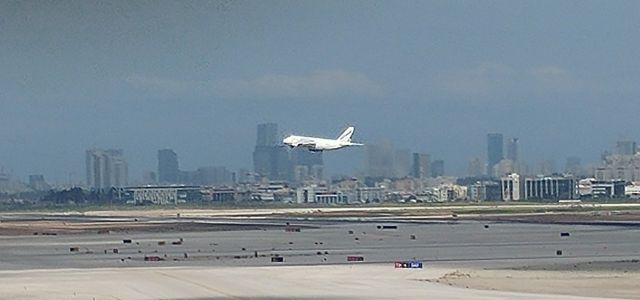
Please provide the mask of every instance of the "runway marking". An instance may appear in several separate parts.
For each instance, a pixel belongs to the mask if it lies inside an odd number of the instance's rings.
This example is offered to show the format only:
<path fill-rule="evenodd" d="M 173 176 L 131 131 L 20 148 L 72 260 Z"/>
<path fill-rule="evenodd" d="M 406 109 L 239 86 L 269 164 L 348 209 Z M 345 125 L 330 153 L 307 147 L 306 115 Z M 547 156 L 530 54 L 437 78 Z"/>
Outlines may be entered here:
<path fill-rule="evenodd" d="M 242 300 L 247 298 L 240 297 L 223 291 L 219 289 L 214 288 L 198 282 L 181 277 L 180 277 L 163 272 L 159 271 L 154 272 L 157 273 L 166 277 L 176 280 L 188 283 L 202 288 L 211 292 L 217 293 L 223 295 L 232 299 L 238 299 Z"/>

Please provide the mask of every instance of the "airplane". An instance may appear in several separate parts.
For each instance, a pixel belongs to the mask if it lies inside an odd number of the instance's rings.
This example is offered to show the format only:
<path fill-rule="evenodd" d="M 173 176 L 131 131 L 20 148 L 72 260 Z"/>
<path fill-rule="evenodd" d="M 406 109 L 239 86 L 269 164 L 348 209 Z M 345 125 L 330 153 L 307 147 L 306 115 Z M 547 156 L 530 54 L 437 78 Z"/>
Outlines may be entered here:
<path fill-rule="evenodd" d="M 353 127 L 348 127 L 341 133 L 337 139 L 332 139 L 313 137 L 291 135 L 285 138 L 282 142 L 292 148 L 299 147 L 304 147 L 313 152 L 320 152 L 326 150 L 335 150 L 351 146 L 363 146 L 363 144 L 355 143 L 352 142 L 352 138 L 355 128 Z"/>

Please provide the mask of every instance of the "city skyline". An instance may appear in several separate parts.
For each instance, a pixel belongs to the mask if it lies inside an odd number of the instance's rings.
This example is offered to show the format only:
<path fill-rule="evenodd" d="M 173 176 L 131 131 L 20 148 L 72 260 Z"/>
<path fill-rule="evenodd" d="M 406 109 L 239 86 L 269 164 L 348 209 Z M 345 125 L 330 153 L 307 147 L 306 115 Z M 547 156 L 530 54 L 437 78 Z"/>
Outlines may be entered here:
<path fill-rule="evenodd" d="M 300 183 L 309 180 L 319 182 L 330 178 L 323 178 L 324 166 L 321 152 L 314 152 L 303 149 L 287 149 L 278 140 L 279 132 L 277 123 L 262 123 L 257 125 L 254 153 L 253 172 L 243 168 L 229 172 L 225 166 L 200 167 L 195 171 L 180 170 L 177 153 L 171 149 L 158 149 L 158 173 L 151 172 L 152 179 L 139 181 L 138 184 L 210 184 L 217 181 L 197 179 L 206 175 L 206 170 L 222 170 L 230 175 L 225 175 L 226 183 L 236 183 L 236 178 L 252 177 Z M 533 167 L 519 159 L 519 138 L 509 138 L 505 141 L 502 133 L 487 133 L 487 147 L 488 161 L 495 160 L 493 167 L 488 162 L 483 168 L 481 159 L 476 157 L 470 160 L 467 173 L 462 175 L 454 174 L 445 174 L 454 177 L 477 177 L 486 176 L 498 178 L 514 173 L 529 176 L 543 175 L 547 176 L 564 173 L 573 174 L 579 178 L 588 177 L 615 179 L 612 173 L 603 173 L 608 167 L 610 160 L 618 160 L 616 168 L 630 168 L 630 173 L 624 178 L 630 182 L 640 177 L 634 173 L 635 159 L 620 160 L 637 154 L 636 142 L 627 140 L 617 141 L 610 151 L 605 151 L 603 155 L 606 159 L 590 166 L 592 172 L 586 170 L 578 157 L 573 156 L 567 157 L 564 168 L 557 166 L 555 160 L 544 160 L 536 162 L 537 166 Z M 396 149 L 391 143 L 366 145 L 362 165 L 350 174 L 341 174 L 347 176 L 383 178 L 401 178 L 405 177 L 424 178 L 445 176 L 444 160 L 438 159 L 431 161 L 431 154 L 413 152 L 409 149 Z M 87 186 L 92 186 L 89 175 L 89 158 L 87 158 Z M 98 150 L 106 153 L 115 152 L 122 156 L 122 150 Z M 98 149 L 89 149 L 88 153 Z"/>
<path fill-rule="evenodd" d="M 507 1 L 462 3 L 414 1 L 396 2 L 304 2 L 270 1 L 266 4 L 237 1 L 136 3 L 113 1 L 106 5 L 91 1 L 74 2 L 0 2 L 0 39 L 7 42 L 0 49 L 0 104 L 0 167 L 25 181 L 29 174 L 41 174 L 53 182 L 83 181 L 85 171 L 78 159 L 89 148 L 116 148 L 126 150 L 132 179 L 156 168 L 156 150 L 170 147 L 180 154 L 182 167 L 192 171 L 202 165 L 226 165 L 229 169 L 251 168 L 255 123 L 277 122 L 282 131 L 329 137 L 346 125 L 358 126 L 357 138 L 367 144 L 393 143 L 396 147 L 430 155 L 446 162 L 447 174 L 465 175 L 470 160 L 476 157 L 486 158 L 484 143 L 487 132 L 500 132 L 506 137 L 518 137 L 518 157 L 536 167 L 539 161 L 554 161 L 560 170 L 567 157 L 579 157 L 584 164 L 598 162 L 602 152 L 619 140 L 640 140 L 640 133 L 635 124 L 640 73 L 637 58 L 640 42 L 628 38 L 636 33 L 638 2 L 622 1 L 612 5 L 596 1 L 530 3 Z M 361 166 L 361 150 L 354 149 L 324 156 L 326 175 L 350 173 Z"/>
<path fill-rule="evenodd" d="M 401 0 L 0 0 L 0 223 L 3 299 L 139 298 L 150 299 L 402 299 L 546 299 L 640 295 L 638 259 L 640 215 L 640 100 L 640 0 L 553 0 Z"/>
<path fill-rule="evenodd" d="M 416 177 L 416 155 L 426 156 L 428 167 L 423 169 L 427 169 L 427 177 L 437 177 L 444 172 L 444 159 L 434 159 L 431 153 L 420 153 L 404 148 L 396 149 L 394 144 L 387 142 L 378 144 L 367 144 L 364 150 L 354 154 L 360 160 L 350 173 L 330 174 L 323 179 L 329 180 L 333 175 L 348 176 L 362 175 L 376 177 L 400 178 L 406 176 Z M 492 146 L 502 152 L 500 163 L 507 161 L 519 164 L 512 171 L 516 173 L 546 175 L 567 172 L 582 176 L 596 176 L 597 169 L 602 167 L 606 161 L 597 160 L 584 162 L 577 156 L 568 156 L 559 163 L 566 162 L 559 165 L 557 160 L 545 160 L 533 161 L 520 158 L 520 138 L 511 138 L 505 139 L 501 133 L 488 133 L 485 147 L 488 147 L 487 156 Z M 179 176 L 189 176 L 178 165 L 178 153 L 172 149 L 165 148 L 156 151 L 155 167 L 150 167 L 143 170 L 137 170 L 138 176 L 131 179 L 134 183 L 180 183 Z M 296 172 L 302 171 L 295 166 L 302 165 L 307 166 L 303 174 L 311 174 L 314 161 L 318 161 L 321 168 L 313 170 L 319 174 L 325 174 L 325 168 L 321 152 L 311 152 L 305 149 L 293 149 L 287 156 L 287 164 L 280 172 L 285 175 L 278 175 L 272 179 L 293 180 Z M 281 135 L 278 130 L 278 123 L 258 123 L 254 141 L 257 149 L 266 146 L 278 151 L 285 150 L 276 137 Z M 124 161 L 126 172 L 125 178 L 129 178 L 129 162 L 125 157 L 123 149 L 109 148 L 105 150 L 93 147 L 85 151 L 87 159 L 83 166 L 87 171 L 86 179 L 81 179 L 72 180 L 68 178 L 63 182 L 52 180 L 46 175 L 47 182 L 59 185 L 93 185 L 89 180 L 88 161 L 90 152 L 97 151 L 103 155 L 114 153 Z M 606 150 L 600 153 L 600 156 L 614 154 L 631 155 L 636 149 L 636 142 L 625 139 L 617 141 Z M 460 173 L 451 173 L 448 168 L 446 176 L 462 177 L 473 176 L 478 172 L 470 170 L 469 162 L 477 165 L 483 162 L 477 157 L 471 157 L 466 162 L 466 169 Z M 253 169 L 249 167 L 242 167 L 236 168 L 223 164 L 214 165 L 201 162 L 190 168 L 200 172 L 207 168 L 220 167 L 227 168 L 234 173 L 239 171 Z M 389 165 L 379 167 L 381 171 L 371 171 L 371 158 L 369 153 L 374 147 L 377 152 L 378 159 L 389 161 Z M 496 170 L 496 165 L 490 175 L 497 178 L 510 172 L 502 170 Z M 43 176 L 43 172 L 35 172 L 27 176 Z M 2 168 L 0 173 L 6 175 L 14 175 Z M 438 164 L 437 168 L 443 168 L 433 173 L 434 163 Z M 380 158 L 380 150 L 390 158 Z M 254 174 L 261 174 L 255 170 L 256 166 L 254 160 L 253 167 Z M 262 175 L 269 177 L 269 171 L 262 171 Z M 150 175 L 154 176 L 152 181 L 144 178 Z M 489 171 L 489 162 L 482 167 Z M 496 171 L 503 174 L 496 175 Z M 163 178 L 163 168 L 165 174 Z M 515 157 L 516 161 L 511 160 Z"/>

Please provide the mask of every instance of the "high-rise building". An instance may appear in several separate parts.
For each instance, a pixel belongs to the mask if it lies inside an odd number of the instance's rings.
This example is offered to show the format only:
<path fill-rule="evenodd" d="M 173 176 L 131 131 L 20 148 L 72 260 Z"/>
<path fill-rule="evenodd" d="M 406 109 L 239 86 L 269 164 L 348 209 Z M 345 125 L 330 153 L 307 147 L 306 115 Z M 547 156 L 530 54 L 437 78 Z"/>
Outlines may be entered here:
<path fill-rule="evenodd" d="M 105 150 L 101 149 L 91 149 L 86 151 L 86 162 L 87 184 L 90 188 L 97 189 L 108 189 L 114 187 L 123 187 L 127 185 L 128 177 L 128 165 L 121 149 L 109 149 Z"/>
<path fill-rule="evenodd" d="M 257 125 L 257 135 L 256 146 L 275 146 L 279 144 L 278 137 L 278 127 L 276 123 L 265 123 Z"/>
<path fill-rule="evenodd" d="M 158 151 L 158 182 L 166 184 L 167 183 L 178 183 L 179 171 L 179 166 L 178 157 L 176 153 L 171 149 L 162 149 Z"/>
<path fill-rule="evenodd" d="M 277 138 L 278 134 L 277 124 L 273 123 L 267 123 L 257 125 L 257 134 L 256 145 L 253 154 L 254 172 L 261 176 L 264 176 L 271 180 L 291 180 L 293 170 L 290 159 L 289 153 L 285 148 L 280 146 Z"/>
<path fill-rule="evenodd" d="M 487 144 L 488 148 L 487 152 L 488 156 L 487 163 L 487 174 L 492 174 L 495 165 L 499 163 L 504 157 L 503 152 L 504 145 L 503 144 L 503 135 L 499 133 L 489 133 L 487 136 Z"/>
<path fill-rule="evenodd" d="M 394 165 L 394 153 L 392 145 L 388 142 L 383 144 L 377 145 L 370 144 L 365 146 L 366 159 L 365 163 L 366 163 L 367 176 L 374 177 L 394 178 L 395 174 Z"/>
<path fill-rule="evenodd" d="M 291 161 L 293 168 L 293 178 L 295 181 L 316 180 L 321 180 L 323 177 L 323 161 L 322 152 L 313 152 L 303 148 L 296 148 L 291 150 Z"/>
<path fill-rule="evenodd" d="M 394 177 L 399 178 L 407 177 L 410 173 L 411 161 L 411 155 L 409 149 L 402 149 L 394 151 L 394 159 L 393 163 L 394 167 Z"/>
<path fill-rule="evenodd" d="M 431 176 L 434 177 L 444 176 L 445 172 L 444 160 L 436 160 L 431 163 Z"/>
<path fill-rule="evenodd" d="M 506 151 L 506 159 L 510 160 L 515 163 L 517 163 L 519 158 L 519 153 L 518 149 L 519 139 L 517 138 L 511 138 L 507 140 Z"/>
<path fill-rule="evenodd" d="M 425 178 L 430 177 L 430 155 L 421 153 L 413 153 L 412 166 L 412 170 L 411 175 L 415 178 Z"/>
<path fill-rule="evenodd" d="M 128 164 L 124 158 L 122 150 L 118 150 L 111 153 L 112 176 L 112 183 L 114 187 L 125 187 L 128 183 Z"/>
<path fill-rule="evenodd" d="M 285 148 L 276 146 L 256 146 L 253 154 L 254 172 L 260 176 L 264 176 L 271 180 L 289 180 L 292 170 L 289 155 Z"/>
<path fill-rule="evenodd" d="M 218 166 L 216 167 L 204 167 L 198 168 L 195 172 L 192 184 L 201 185 L 211 185 L 215 186 L 226 185 L 232 185 L 234 182 L 233 173 L 224 167 Z"/>
<path fill-rule="evenodd" d="M 637 151 L 636 143 L 637 142 L 625 140 L 627 141 L 617 141 L 616 144 L 615 150 L 615 154 L 622 155 L 635 155 Z"/>
<path fill-rule="evenodd" d="M 468 176 L 473 177 L 479 177 L 483 175 L 484 175 L 484 165 L 481 159 L 477 157 L 475 157 L 469 162 L 468 169 Z"/>

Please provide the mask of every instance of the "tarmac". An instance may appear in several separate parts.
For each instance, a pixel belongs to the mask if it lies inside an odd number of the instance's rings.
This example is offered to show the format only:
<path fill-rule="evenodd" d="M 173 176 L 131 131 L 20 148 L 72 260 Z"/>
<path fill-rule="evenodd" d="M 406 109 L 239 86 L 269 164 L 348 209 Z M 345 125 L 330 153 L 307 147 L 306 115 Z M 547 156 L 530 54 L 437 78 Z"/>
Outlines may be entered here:
<path fill-rule="evenodd" d="M 577 299 L 581 296 L 615 297 L 639 299 L 640 291 L 634 284 L 608 289 L 612 282 L 637 282 L 638 269 L 624 269 L 640 257 L 640 228 L 633 226 L 571 225 L 468 221 L 418 221 L 412 222 L 364 220 L 343 220 L 337 221 L 292 219 L 288 221 L 267 218 L 256 221 L 233 220 L 252 224 L 251 230 L 143 231 L 138 230 L 65 234 L 0 236 L 0 299 L 399 299 L 502 299 Z M 502 283 L 512 281 L 520 286 L 527 278 L 521 274 L 535 274 L 526 269 L 533 269 L 540 278 L 576 279 L 553 289 L 511 287 Z M 595 271 L 588 269 L 557 276 L 558 272 L 571 272 L 574 266 L 606 265 L 617 263 L 622 269 L 605 269 L 606 273 L 598 273 L 599 278 L 605 277 L 611 281 L 594 281 L 593 291 L 581 287 L 576 282 L 590 282 Z M 423 269 L 395 269 L 393 261 L 420 260 L 425 264 Z M 222 222 L 208 219 L 181 219 L 180 222 Z M 364 262 L 347 262 L 346 256 L 362 256 Z M 503 272 L 520 274 L 517 281 Z M 284 262 L 272 262 L 273 257 L 282 257 Z M 143 222 L 163 222 L 162 218 Z"/>

